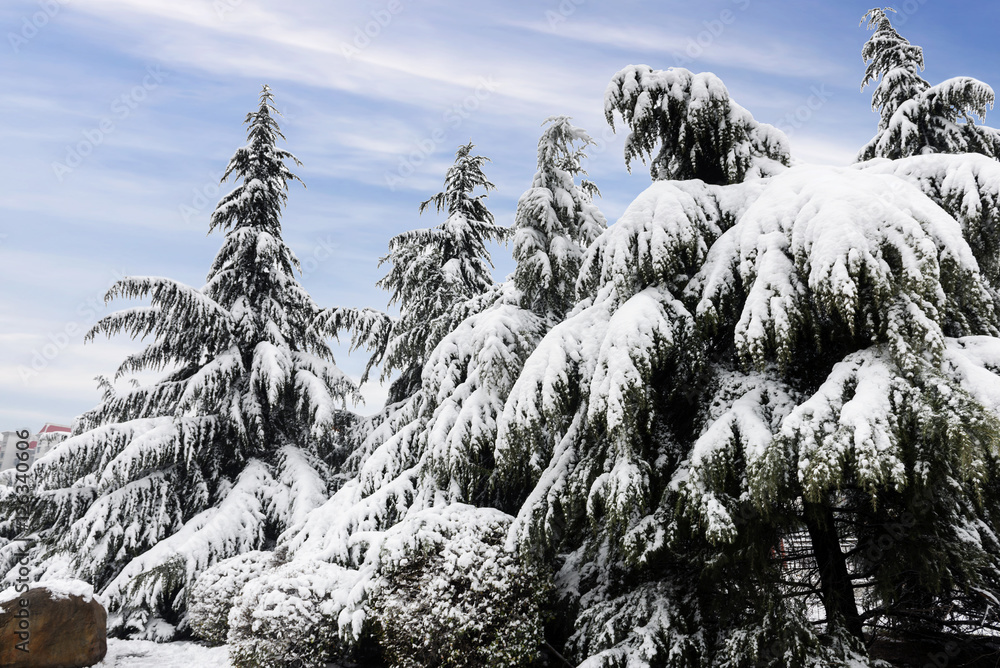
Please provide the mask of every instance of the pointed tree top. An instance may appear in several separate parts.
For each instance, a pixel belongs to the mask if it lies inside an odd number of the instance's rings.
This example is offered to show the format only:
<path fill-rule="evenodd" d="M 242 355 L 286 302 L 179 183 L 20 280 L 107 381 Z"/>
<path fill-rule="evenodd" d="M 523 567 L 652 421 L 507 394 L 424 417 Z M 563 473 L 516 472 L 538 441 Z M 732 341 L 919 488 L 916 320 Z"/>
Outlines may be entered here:
<path fill-rule="evenodd" d="M 477 186 L 487 191 L 495 188 L 494 184 L 488 181 L 483 171 L 483 163 L 491 161 L 487 157 L 470 155 L 474 145 L 471 141 L 457 149 L 455 162 L 447 171 L 445 181 L 445 190 L 420 203 L 419 210 L 421 214 L 429 205 L 434 205 L 437 211 L 446 210 L 449 216 L 462 213 L 475 220 L 482 220 L 492 223 L 492 216 L 481 201 L 486 195 L 470 196 Z"/>
<path fill-rule="evenodd" d="M 913 74 L 924 69 L 922 48 L 911 44 L 894 29 L 886 12 L 896 13 L 896 10 L 890 7 L 871 9 L 863 16 L 859 25 L 867 23 L 866 30 L 876 30 L 863 47 L 862 56 L 865 62 L 872 61 L 867 68 L 861 88 L 864 89 L 867 85 L 895 68 L 906 68 Z"/>
<path fill-rule="evenodd" d="M 868 23 L 867 28 L 871 30 L 874 26 L 878 29 L 893 29 L 885 12 L 897 13 L 895 9 L 891 7 L 885 7 L 883 8 L 874 8 L 869 10 L 862 18 L 858 25 L 864 24 L 867 19 Z"/>

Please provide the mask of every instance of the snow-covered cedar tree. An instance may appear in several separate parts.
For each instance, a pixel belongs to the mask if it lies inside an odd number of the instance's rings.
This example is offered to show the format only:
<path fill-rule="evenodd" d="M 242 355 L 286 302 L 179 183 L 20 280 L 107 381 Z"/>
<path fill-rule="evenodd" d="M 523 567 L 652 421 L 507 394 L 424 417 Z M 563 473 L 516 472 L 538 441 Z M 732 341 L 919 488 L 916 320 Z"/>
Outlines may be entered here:
<path fill-rule="evenodd" d="M 488 665 L 500 668 L 516 668 L 529 665 L 536 659 L 543 642 L 541 611 L 549 590 L 548 580 L 532 566 L 524 565 L 516 553 L 503 548 L 511 517 L 499 511 L 458 504 L 441 509 L 430 509 L 412 514 L 394 530 L 383 545 L 383 572 L 370 603 L 386 657 L 393 668 L 474 668 Z"/>
<path fill-rule="evenodd" d="M 696 181 L 656 182 L 589 248 L 579 282 L 593 291 L 565 321 L 553 327 L 530 356 L 507 401 L 499 422 L 496 454 L 498 483 L 528 479 L 533 484 L 512 528 L 510 545 L 537 552 L 557 565 L 556 589 L 570 627 L 561 641 L 567 654 L 586 667 L 638 665 L 704 666 L 713 665 L 810 665 L 784 661 L 799 654 L 823 665 L 845 665 L 854 652 L 841 644 L 823 650 L 801 607 L 783 599 L 776 587 L 748 580 L 748 562 L 773 575 L 768 556 L 777 532 L 760 529 L 723 555 L 702 540 L 678 536 L 673 515 L 678 496 L 668 488 L 672 476 L 684 459 L 697 426 L 699 386 L 706 381 L 707 349 L 699 339 L 694 316 L 678 296 L 704 263 L 709 248 L 741 215 L 766 186 L 762 179 L 731 186 L 715 186 Z M 772 644 L 754 630 L 781 628 L 789 642 L 767 662 L 763 661 Z"/>
<path fill-rule="evenodd" d="M 626 165 L 638 157 L 644 162 L 649 158 L 652 178 L 675 180 L 700 179 L 709 184 L 720 185 L 738 183 L 750 178 L 773 175 L 790 162 L 787 137 L 775 127 L 757 122 L 748 111 L 731 99 L 725 85 L 712 73 L 693 73 L 683 67 L 656 71 L 645 65 L 633 65 L 620 70 L 610 82 L 605 93 L 605 116 L 614 128 L 614 113 L 620 114 L 629 130 L 625 146 Z"/>
<path fill-rule="evenodd" d="M 981 271 L 975 255 L 996 247 L 993 199 L 1000 163 L 977 156 L 924 156 L 842 168 L 792 167 L 768 178 L 716 186 L 698 180 L 655 181 L 588 250 L 581 269 L 578 304 L 564 321 L 550 330 L 524 364 L 498 421 L 497 480 L 528 478 L 533 486 L 512 527 L 510 541 L 548 557 L 557 566 L 556 589 L 570 623 L 563 646 L 581 666 L 767 666 L 874 665 L 860 641 L 861 632 L 967 630 L 982 619 L 1000 581 L 1000 546 L 992 529 L 999 517 L 996 471 L 1000 465 L 1000 327 L 993 279 Z"/>
<path fill-rule="evenodd" d="M 35 489 L 26 530 L 39 540 L 31 552 L 32 577 L 48 578 L 68 554 L 72 574 L 93 584 L 110 602 L 109 626 L 113 633 L 141 633 L 155 627 L 162 638 L 165 622 L 183 631 L 187 624 L 184 593 L 197 575 L 217 561 L 256 549 L 269 549 L 283 529 L 326 500 L 331 467 L 340 458 L 338 432 L 344 425 L 346 399 L 356 396 L 355 384 L 336 366 L 326 340 L 337 332 L 316 326 L 328 320 L 292 274 L 299 264 L 281 238 L 280 216 L 293 175 L 284 164 L 295 157 L 275 144 L 280 135 L 269 87 L 264 87 L 257 110 L 247 115 L 248 143 L 236 151 L 223 176 L 241 181 L 212 212 L 210 230 L 225 230 L 225 240 L 211 267 L 206 285 L 199 289 L 162 277 L 129 277 L 113 285 L 107 298 L 149 299 L 151 304 L 122 310 L 100 320 L 88 335 L 126 333 L 153 341 L 120 364 L 117 377 L 144 370 L 165 372 L 159 381 L 116 392 L 107 383 L 104 401 L 79 419 L 74 435 L 34 464 L 29 474 Z M 0 554 L 10 579 L 15 558 L 8 545 Z"/>
<path fill-rule="evenodd" d="M 975 116 L 982 120 L 994 103 L 994 91 L 985 83 L 970 77 L 954 77 L 932 87 L 920 74 L 924 67 L 922 50 L 899 35 L 892 26 L 885 9 L 875 8 L 866 13 L 862 20 L 873 33 L 862 49 L 862 56 L 867 65 L 862 88 L 882 78 L 873 90 L 872 107 L 880 116 L 877 135 L 859 152 L 858 160 L 862 161 L 877 157 L 894 159 L 928 153 L 978 153 L 1000 159 L 1000 130 L 975 124 Z"/>
<path fill-rule="evenodd" d="M 338 620 L 357 580 L 357 572 L 320 560 L 299 559 L 270 569 L 245 584 L 233 603 L 228 620 L 229 630 L 227 641 L 230 646 L 230 658 L 235 668 L 282 668 L 289 665 L 304 668 L 324 668 L 339 659 L 354 655 L 358 643 L 351 638 L 345 639 L 338 630 Z"/>
<path fill-rule="evenodd" d="M 222 644 L 226 642 L 229 630 L 228 617 L 236 598 L 242 591 L 247 582 L 259 576 L 269 567 L 278 565 L 274 552 L 269 551 L 253 550 L 218 562 L 201 573 L 194 581 L 187 594 L 187 605 L 189 625 L 193 633 L 198 637 L 213 644 Z"/>
<path fill-rule="evenodd" d="M 548 125 L 538 143 L 538 167 L 530 188 L 519 199 L 515 220 L 513 251 L 516 268 L 513 281 L 523 296 L 523 306 L 541 316 L 561 320 L 576 302 L 576 283 L 584 251 L 606 228 L 606 221 L 592 201 L 593 195 L 598 193 L 596 186 L 585 179 L 578 185 L 574 179 L 585 174 L 581 164 L 587 146 L 593 143 L 585 131 L 572 125 L 568 116 L 548 118 L 544 124 Z"/>
<path fill-rule="evenodd" d="M 721 378 L 709 414 L 713 418 L 672 481 L 711 539 L 724 542 L 739 532 L 733 517 L 746 497 L 763 513 L 798 503 L 820 575 L 817 585 L 828 616 L 860 638 L 863 621 L 878 613 L 894 624 L 932 600 L 944 601 L 996 579 L 998 553 L 990 526 L 997 500 L 982 499 L 997 463 L 998 380 L 988 350 L 997 344 L 997 310 L 959 223 L 914 186 L 877 173 L 801 168 L 776 178 L 730 231 L 713 246 L 705 265 L 686 293 L 717 347 L 726 341 L 738 363 Z M 912 512 L 918 527 L 896 541 L 891 556 L 865 549 L 885 535 L 887 523 Z M 869 587 L 864 611 L 855 606 L 854 585 Z M 916 502 L 933 489 L 934 501 L 918 509 Z M 857 549 L 845 553 L 842 545 L 857 541 Z M 914 575 L 903 588 L 901 578 L 906 571 Z M 748 373 L 764 374 L 749 382 Z"/>
<path fill-rule="evenodd" d="M 444 222 L 436 227 L 406 231 L 389 241 L 389 253 L 380 260 L 380 264 L 390 263 L 390 272 L 376 284 L 390 293 L 390 305 L 399 304 L 400 316 L 383 335 L 389 339 L 379 346 L 384 379 L 397 369 L 402 374 L 391 386 L 389 402 L 393 403 L 411 395 L 420 387 L 420 372 L 434 347 L 467 313 L 463 307 L 470 301 L 487 293 L 494 285 L 491 273 L 492 266 L 486 243 L 506 241 L 511 230 L 496 224 L 485 203 L 488 191 L 495 187 L 486 178 L 482 168 L 488 158 L 470 154 L 474 145 L 470 143 L 458 148 L 455 162 L 447 171 L 444 190 L 420 204 L 420 213 L 432 205 L 447 216 Z M 479 187 L 485 192 L 474 194 Z"/>

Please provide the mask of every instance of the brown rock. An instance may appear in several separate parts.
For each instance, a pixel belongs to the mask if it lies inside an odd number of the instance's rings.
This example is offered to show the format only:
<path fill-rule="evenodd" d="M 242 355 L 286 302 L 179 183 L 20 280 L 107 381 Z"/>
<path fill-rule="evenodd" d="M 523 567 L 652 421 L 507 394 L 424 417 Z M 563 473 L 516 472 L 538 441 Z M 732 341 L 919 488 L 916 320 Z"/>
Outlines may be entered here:
<path fill-rule="evenodd" d="M 44 586 L 35 586 L 0 605 L 0 666 L 6 667 L 29 666 L 37 668 L 83 668 L 100 662 L 107 653 L 107 639 L 106 634 L 107 612 L 101 604 L 92 597 L 54 591 Z"/>

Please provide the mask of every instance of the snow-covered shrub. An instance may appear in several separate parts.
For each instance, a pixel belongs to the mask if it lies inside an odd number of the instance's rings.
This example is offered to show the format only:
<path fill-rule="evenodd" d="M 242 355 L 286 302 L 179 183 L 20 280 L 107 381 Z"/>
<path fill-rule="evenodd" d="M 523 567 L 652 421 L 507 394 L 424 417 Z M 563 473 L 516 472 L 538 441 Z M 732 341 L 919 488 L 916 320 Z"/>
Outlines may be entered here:
<path fill-rule="evenodd" d="M 391 531 L 383 547 L 383 575 L 368 604 L 377 622 L 385 655 L 394 668 L 450 667 L 455 668 L 486 666 L 504 668 L 529 665 L 537 656 L 542 642 L 542 608 L 550 587 L 543 574 L 523 562 L 517 553 L 506 550 L 504 544 L 511 518 L 500 511 L 456 504 L 444 508 L 433 508 L 415 513 Z"/>
<path fill-rule="evenodd" d="M 269 570 L 246 584 L 234 602 L 228 618 L 231 662 L 238 668 L 262 668 L 296 666 L 301 668 L 322 667 L 345 654 L 349 648 L 338 632 L 338 618 L 345 602 L 333 592 L 349 592 L 357 572 L 316 559 L 298 559 Z"/>
<path fill-rule="evenodd" d="M 229 628 L 228 617 L 234 602 L 246 583 L 262 574 L 267 567 L 273 564 L 275 552 L 257 550 L 220 561 L 202 573 L 193 584 L 189 593 L 187 602 L 190 628 L 197 636 L 211 643 L 221 644 L 226 641 Z"/>

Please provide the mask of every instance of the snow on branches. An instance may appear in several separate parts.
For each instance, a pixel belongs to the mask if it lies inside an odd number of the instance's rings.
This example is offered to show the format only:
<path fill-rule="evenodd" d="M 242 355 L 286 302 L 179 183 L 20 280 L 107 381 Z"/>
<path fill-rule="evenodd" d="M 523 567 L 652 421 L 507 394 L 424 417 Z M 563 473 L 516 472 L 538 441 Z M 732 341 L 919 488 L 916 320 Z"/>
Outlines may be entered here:
<path fill-rule="evenodd" d="M 918 190 L 894 178 L 859 174 L 848 169 L 798 167 L 775 178 L 734 227 L 724 234 L 711 250 L 703 268 L 687 290 L 690 297 L 698 300 L 697 317 L 708 324 L 735 319 L 734 343 L 743 363 L 763 365 L 773 353 L 781 364 L 791 363 L 799 346 L 822 347 L 832 339 L 852 342 L 861 347 L 877 342 L 888 342 L 900 362 L 924 351 L 939 354 L 943 348 L 943 336 L 996 332 L 996 309 L 959 224 Z"/>
<path fill-rule="evenodd" d="M 627 166 L 636 158 L 650 158 L 652 178 L 678 180 L 699 179 L 711 184 L 725 185 L 774 174 L 790 163 L 787 138 L 775 127 L 757 122 L 748 111 L 731 99 L 725 85 L 712 73 L 693 73 L 683 68 L 654 70 L 644 65 L 633 65 L 622 70 L 613 77 L 605 93 L 605 117 L 614 128 L 614 112 L 618 112 L 631 131 L 626 139 L 625 156 Z"/>
<path fill-rule="evenodd" d="M 1000 162 L 979 154 L 964 154 L 958 155 L 939 154 L 915 156 L 898 160 L 873 160 L 856 166 L 867 172 L 893 175 L 916 186 L 961 224 L 963 236 L 973 252 L 981 273 L 996 296 L 1000 296 Z"/>
<path fill-rule="evenodd" d="M 971 77 L 955 77 L 933 86 L 917 74 L 924 67 L 922 50 L 901 37 L 893 28 L 884 9 L 871 9 L 862 19 L 870 30 L 873 26 L 876 30 L 862 49 L 862 58 L 868 63 L 861 89 L 882 77 L 873 92 L 872 108 L 880 113 L 878 133 L 859 153 L 859 161 L 879 157 L 895 159 L 929 153 L 979 153 L 994 158 L 1000 158 L 1000 130 L 976 124 L 975 117 L 983 120 L 994 103 L 994 91 L 986 84 Z"/>

